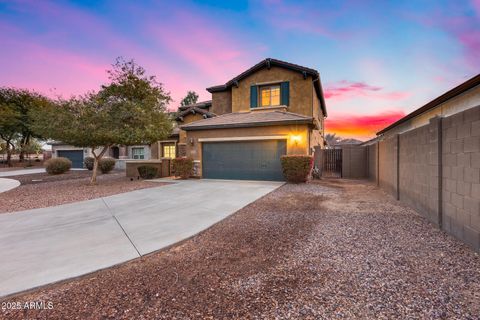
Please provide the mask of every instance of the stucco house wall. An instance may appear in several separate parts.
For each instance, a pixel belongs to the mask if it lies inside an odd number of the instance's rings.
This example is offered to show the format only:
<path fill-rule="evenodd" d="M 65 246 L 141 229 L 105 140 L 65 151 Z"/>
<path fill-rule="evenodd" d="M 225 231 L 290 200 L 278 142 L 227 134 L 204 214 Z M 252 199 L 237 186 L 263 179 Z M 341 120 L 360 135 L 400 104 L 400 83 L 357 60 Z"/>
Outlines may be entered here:
<path fill-rule="evenodd" d="M 217 115 L 221 115 L 223 114 L 232 112 L 232 94 L 230 90 L 226 90 L 228 91 L 218 92 L 213 92 L 212 95 L 212 105 L 209 111 Z"/>
<path fill-rule="evenodd" d="M 250 86 L 257 85 L 288 81 L 290 82 L 289 93 L 289 105 L 286 111 L 309 116 L 313 116 L 312 109 L 312 100 L 313 88 L 312 79 L 309 75 L 306 80 L 301 73 L 278 67 L 271 67 L 270 69 L 264 68 L 254 73 L 239 81 L 238 88 L 232 85 L 232 112 L 250 112 Z M 258 111 L 266 110 L 265 108 L 258 107 L 253 110 Z"/>
<path fill-rule="evenodd" d="M 266 137 L 283 136 L 287 141 L 287 154 L 309 154 L 310 144 L 309 146 L 308 131 L 308 125 L 283 125 L 279 126 L 254 127 L 246 128 L 237 128 L 223 129 L 207 130 L 187 131 L 188 141 L 186 146 L 188 155 L 198 162 L 199 175 L 201 176 L 202 146 L 202 142 L 198 139 L 213 138 L 229 140 L 240 139 L 248 140 L 249 137 Z M 299 141 L 293 141 L 292 136 L 298 137 Z M 189 143 L 192 139 L 193 144 Z"/>

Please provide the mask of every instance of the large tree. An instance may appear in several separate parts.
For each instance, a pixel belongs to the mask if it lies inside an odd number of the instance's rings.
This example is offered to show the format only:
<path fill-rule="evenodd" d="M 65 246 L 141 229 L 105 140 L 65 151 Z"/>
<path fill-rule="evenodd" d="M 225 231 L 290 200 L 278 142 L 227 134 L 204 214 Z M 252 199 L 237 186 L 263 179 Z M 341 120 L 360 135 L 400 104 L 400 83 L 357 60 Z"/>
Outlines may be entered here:
<path fill-rule="evenodd" d="M 186 96 L 184 97 L 180 103 L 180 106 L 184 106 L 197 103 L 199 96 L 196 92 L 192 91 L 188 91 Z"/>
<path fill-rule="evenodd" d="M 13 144 L 13 140 L 17 140 L 18 148 L 20 152 L 20 161 L 24 160 L 24 151 L 32 138 L 37 137 L 32 130 L 32 121 L 31 112 L 35 109 L 41 109 L 52 103 L 49 99 L 35 92 L 24 89 L 2 87 L 0 90 L 0 137 L 7 142 L 7 161 L 11 166 L 11 151 L 14 149 Z"/>
<path fill-rule="evenodd" d="M 147 76 L 144 69 L 132 60 L 128 61 L 119 58 L 108 73 L 110 81 L 109 85 L 104 85 L 98 93 L 90 93 L 84 96 L 62 101 L 54 108 L 50 108 L 49 112 L 40 112 L 36 114 L 35 127 L 36 131 L 52 139 L 76 146 L 91 148 L 94 158 L 94 166 L 92 174 L 91 183 L 96 184 L 97 169 L 99 161 L 111 146 L 119 145 L 149 144 L 165 138 L 171 133 L 172 124 L 166 112 L 166 106 L 171 100 L 169 93 L 165 91 L 162 84 L 158 82 L 154 76 Z"/>
<path fill-rule="evenodd" d="M 5 151 L 7 155 L 7 165 L 11 167 L 11 156 L 14 149 L 14 143 L 15 139 L 19 137 L 19 133 L 21 125 L 21 116 L 19 112 L 15 109 L 13 105 L 4 102 L 0 100 L 0 138 L 4 141 L 4 145 Z"/>
<path fill-rule="evenodd" d="M 328 146 L 333 146 L 340 142 L 343 139 L 335 134 L 337 133 L 330 134 L 330 133 L 325 135 L 325 141 L 326 141 Z"/>

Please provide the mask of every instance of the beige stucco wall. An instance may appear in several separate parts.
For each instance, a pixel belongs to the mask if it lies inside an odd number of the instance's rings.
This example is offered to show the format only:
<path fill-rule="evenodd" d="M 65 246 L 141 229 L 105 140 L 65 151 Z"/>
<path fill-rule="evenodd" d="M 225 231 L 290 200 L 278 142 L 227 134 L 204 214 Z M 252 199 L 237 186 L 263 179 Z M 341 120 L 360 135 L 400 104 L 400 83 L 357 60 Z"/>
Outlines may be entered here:
<path fill-rule="evenodd" d="M 290 85 L 289 92 L 290 92 L 289 105 L 287 111 L 313 117 L 312 110 L 312 104 L 313 84 L 311 76 L 304 79 L 301 73 L 277 67 L 273 67 L 270 69 L 262 69 L 248 76 L 240 81 L 238 88 L 236 86 L 232 86 L 232 112 L 250 112 L 250 89 L 251 85 L 289 81 Z"/>
<path fill-rule="evenodd" d="M 389 136 L 398 133 L 402 133 L 428 124 L 430 119 L 438 115 L 438 116 L 447 117 L 474 107 L 480 105 L 480 85 L 479 85 L 453 98 L 418 116 L 405 122 L 398 126 L 386 132 L 384 135 Z"/>
<path fill-rule="evenodd" d="M 219 92 L 212 93 L 212 105 L 210 109 L 210 112 L 215 113 L 213 114 L 219 115 L 232 112 L 232 95 L 230 90 L 227 91 Z"/>
<path fill-rule="evenodd" d="M 209 130 L 187 131 L 187 142 L 192 138 L 193 140 L 193 146 L 189 141 L 187 144 L 187 155 L 195 160 L 200 161 L 199 166 L 199 173 L 201 176 L 202 142 L 198 142 L 200 138 L 230 138 L 247 137 L 270 136 L 285 136 L 287 140 L 287 154 L 311 154 L 309 151 L 309 135 L 311 131 L 307 125 L 285 125 L 283 126 L 270 126 L 262 127 L 240 128 L 221 129 Z M 295 142 L 293 136 L 298 137 L 299 141 Z"/>
<path fill-rule="evenodd" d="M 320 100 L 317 95 L 314 87 L 312 84 L 312 104 L 313 108 L 312 113 L 313 111 L 313 117 L 318 120 L 320 125 L 319 129 L 323 136 L 324 127 L 323 125 L 324 115 L 320 105 Z"/>
<path fill-rule="evenodd" d="M 195 114 L 188 114 L 183 117 L 183 122 L 179 122 L 179 126 L 204 119 L 203 115 L 197 113 Z M 179 143 L 186 143 L 186 133 L 185 131 L 180 129 L 179 134 Z"/>

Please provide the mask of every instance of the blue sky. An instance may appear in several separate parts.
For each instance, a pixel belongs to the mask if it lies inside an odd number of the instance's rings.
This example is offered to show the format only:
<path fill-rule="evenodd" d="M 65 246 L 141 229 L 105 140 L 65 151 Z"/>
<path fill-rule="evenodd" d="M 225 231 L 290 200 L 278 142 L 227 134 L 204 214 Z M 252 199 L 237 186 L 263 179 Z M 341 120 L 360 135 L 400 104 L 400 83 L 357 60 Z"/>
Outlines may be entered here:
<path fill-rule="evenodd" d="M 288 1 L 275 0 L 255 1 L 97 1 L 0 1 L 0 40 L 3 45 L 0 55 L 0 85 L 30 88 L 51 95 L 71 96 L 97 89 L 108 80 L 105 72 L 118 56 L 134 59 L 162 82 L 174 99 L 171 108 L 175 108 L 188 89 L 197 91 L 202 99 L 210 99 L 206 87 L 223 83 L 268 56 L 317 69 L 321 75 L 329 113 L 328 130 L 346 137 L 370 138 L 377 130 L 480 72 L 480 0 L 454 1 Z"/>

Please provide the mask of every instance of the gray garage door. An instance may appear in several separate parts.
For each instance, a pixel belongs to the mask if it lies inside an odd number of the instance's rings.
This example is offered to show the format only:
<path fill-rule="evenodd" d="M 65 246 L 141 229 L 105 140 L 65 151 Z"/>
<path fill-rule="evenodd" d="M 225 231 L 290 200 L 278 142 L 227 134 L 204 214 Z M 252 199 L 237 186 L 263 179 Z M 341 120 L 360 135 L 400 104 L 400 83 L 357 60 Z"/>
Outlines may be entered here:
<path fill-rule="evenodd" d="M 58 150 L 57 153 L 58 157 L 64 157 L 70 159 L 72 162 L 72 168 L 83 168 L 83 150 Z"/>
<path fill-rule="evenodd" d="M 280 157 L 286 154 L 286 140 L 267 140 L 265 141 L 218 142 L 206 143 L 202 143 L 202 163 L 203 177 L 213 179 L 261 180 L 278 181 L 284 180 L 280 162 Z"/>

